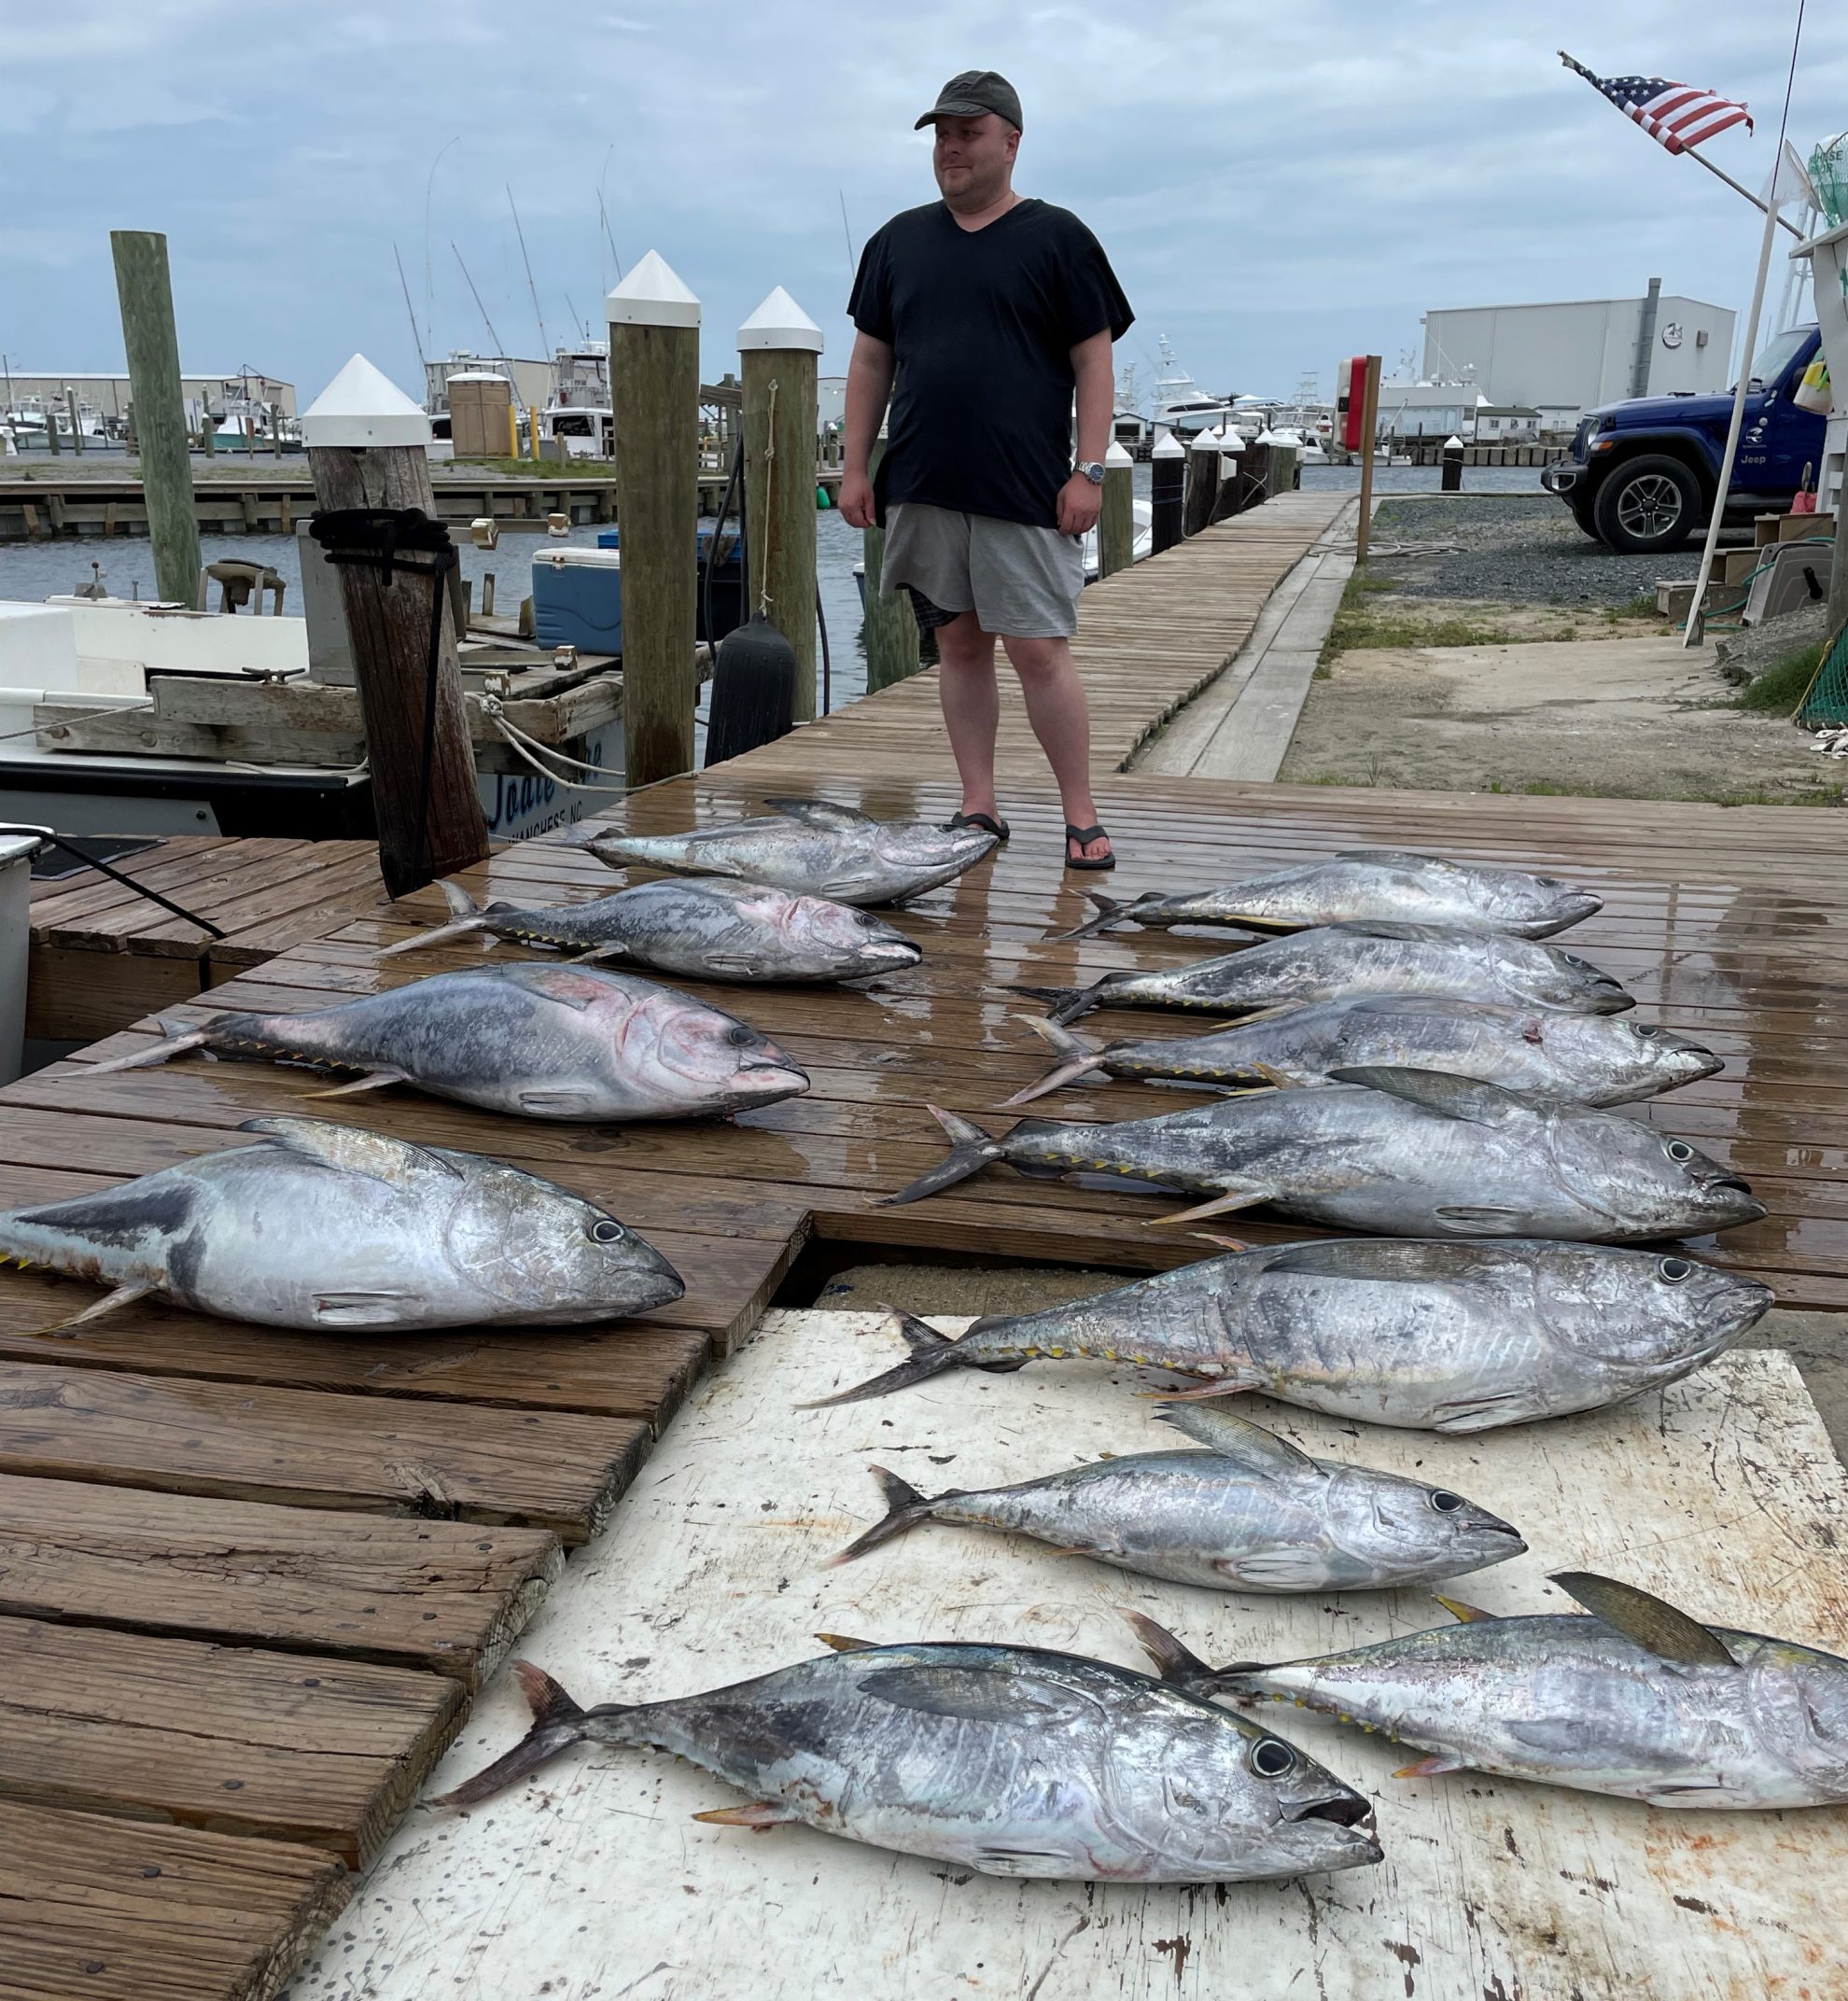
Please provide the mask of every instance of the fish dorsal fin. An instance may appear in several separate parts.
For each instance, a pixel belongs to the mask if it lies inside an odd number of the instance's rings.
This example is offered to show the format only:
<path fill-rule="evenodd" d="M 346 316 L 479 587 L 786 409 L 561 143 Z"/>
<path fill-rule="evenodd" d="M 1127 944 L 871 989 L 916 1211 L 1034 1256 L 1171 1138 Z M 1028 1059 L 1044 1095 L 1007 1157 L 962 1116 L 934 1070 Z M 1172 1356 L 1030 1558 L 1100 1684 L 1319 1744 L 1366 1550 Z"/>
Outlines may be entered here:
<path fill-rule="evenodd" d="M 1382 848 L 1357 848 L 1337 851 L 1336 860 L 1343 861 L 1360 861 L 1388 865 L 1410 866 L 1455 870 L 1456 864 L 1439 858 L 1409 851 Z"/>
<path fill-rule="evenodd" d="M 1734 1657 L 1714 1632 L 1672 1604 L 1631 1585 L 1587 1572 L 1552 1573 L 1551 1580 L 1603 1623 L 1662 1660 L 1691 1666 L 1736 1666 Z"/>
<path fill-rule="evenodd" d="M 366 1127 L 287 1115 L 272 1115 L 242 1122 L 238 1130 L 266 1135 L 289 1150 L 340 1171 L 368 1176 L 392 1186 L 404 1186 L 419 1175 L 436 1173 L 459 1182 L 463 1171 L 439 1153 Z"/>
<path fill-rule="evenodd" d="M 813 1636 L 834 1652 L 845 1653 L 878 1650 L 886 1644 L 827 1632 L 819 1632 Z"/>
<path fill-rule="evenodd" d="M 1197 1403 L 1169 1403 L 1159 1406 L 1154 1413 L 1157 1420 L 1168 1424 L 1253 1476 L 1264 1478 L 1286 1477 L 1318 1470 L 1317 1462 L 1294 1446 L 1243 1418 Z"/>
<path fill-rule="evenodd" d="M 1439 1594 L 1434 1594 L 1436 1602 L 1461 1623 L 1492 1622 L 1499 1616 L 1462 1601 Z"/>
<path fill-rule="evenodd" d="M 841 829 L 858 828 L 876 824 L 870 816 L 857 809 L 830 801 L 819 799 L 766 798 L 763 803 L 778 816 L 815 826 Z"/>
<path fill-rule="evenodd" d="M 1473 1283 L 1508 1274 L 1528 1252 L 1516 1241 L 1479 1245 L 1448 1239 L 1345 1238 L 1317 1239 L 1284 1247 L 1264 1258 L 1263 1272 L 1366 1282 Z"/>
<path fill-rule="evenodd" d="M 1091 1697 L 1061 1685 L 1026 1661 L 991 1665 L 940 1661 L 899 1663 L 872 1669 L 859 1677 L 858 1688 L 903 1710 L 975 1724 L 1048 1726 L 1095 1719 L 1097 1707 Z"/>
<path fill-rule="evenodd" d="M 1457 1077 L 1445 1072 L 1397 1066 L 1348 1066 L 1328 1071 L 1331 1082 L 1361 1085 L 1417 1105 L 1438 1115 L 1467 1123 L 1492 1126 L 1510 1124 L 1533 1113 L 1536 1108 L 1527 1097 L 1478 1080 Z"/>

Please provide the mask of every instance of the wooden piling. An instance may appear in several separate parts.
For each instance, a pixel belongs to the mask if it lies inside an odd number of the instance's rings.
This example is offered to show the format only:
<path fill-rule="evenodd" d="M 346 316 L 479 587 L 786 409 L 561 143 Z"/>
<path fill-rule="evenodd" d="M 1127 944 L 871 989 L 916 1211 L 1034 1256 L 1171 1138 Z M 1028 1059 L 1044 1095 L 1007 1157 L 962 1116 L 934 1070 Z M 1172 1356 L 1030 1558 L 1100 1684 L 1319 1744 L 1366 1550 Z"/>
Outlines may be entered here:
<path fill-rule="evenodd" d="M 748 611 L 767 603 L 767 617 L 792 646 L 796 663 L 793 717 L 798 721 L 813 721 L 816 714 L 816 518 L 814 469 L 818 423 L 818 358 L 823 344 L 820 329 L 780 286 L 764 300 L 738 330 L 743 394 L 743 427 L 746 453 L 746 540 L 749 558 Z"/>
<path fill-rule="evenodd" d="M 1365 564 L 1369 545 L 1373 475 L 1377 439 L 1379 395 L 1382 357 L 1372 354 L 1365 358 L 1365 380 L 1362 391 L 1361 449 L 1361 474 L 1355 556 L 1356 567 Z"/>
<path fill-rule="evenodd" d="M 1151 451 L 1152 490 L 1152 549 L 1155 553 L 1164 553 L 1183 539 L 1184 490 L 1187 452 L 1170 431 L 1160 430 Z"/>
<path fill-rule="evenodd" d="M 1443 444 L 1440 459 L 1440 490 L 1448 493 L 1462 492 L 1464 459 L 1464 446 L 1460 437 L 1452 435 Z"/>
<path fill-rule="evenodd" d="M 881 593 L 885 529 L 876 524 L 862 533 L 863 587 L 863 623 L 867 693 L 875 693 L 920 671 L 921 637 L 908 595 L 901 591 L 889 596 Z M 869 455 L 869 479 L 875 473 L 886 446 L 883 436 L 875 440 Z"/>
<path fill-rule="evenodd" d="M 1127 450 L 1113 439 L 1106 453 L 1098 539 L 1099 576 L 1105 578 L 1129 567 L 1134 559 L 1133 461 Z"/>
<path fill-rule="evenodd" d="M 1220 440 L 1217 431 L 1206 430 L 1196 436 L 1188 452 L 1183 534 L 1189 538 L 1198 533 L 1211 522 L 1221 482 L 1221 457 Z"/>
<path fill-rule="evenodd" d="M 111 242 L 130 378 L 133 433 L 140 453 L 145 499 L 159 594 L 162 599 L 190 605 L 196 591 L 201 556 L 165 236 L 156 231 L 112 231 Z"/>
<path fill-rule="evenodd" d="M 697 473 L 699 302 L 657 253 L 651 250 L 608 297 L 611 390 L 619 448 L 615 485 L 622 537 L 626 783 L 633 788 L 692 770 L 694 763 Z"/>
<path fill-rule="evenodd" d="M 407 563 L 387 582 L 380 567 L 348 562 L 337 566 L 356 682 L 366 731 L 382 876 L 394 898 L 487 857 L 488 843 L 457 661 L 455 617 L 448 608 L 448 581 Z M 303 417 L 303 437 L 320 510 L 435 510 L 427 447 L 430 434 L 427 416 L 362 357 L 355 356 Z M 428 696 L 433 590 L 443 594 L 433 705 Z"/>

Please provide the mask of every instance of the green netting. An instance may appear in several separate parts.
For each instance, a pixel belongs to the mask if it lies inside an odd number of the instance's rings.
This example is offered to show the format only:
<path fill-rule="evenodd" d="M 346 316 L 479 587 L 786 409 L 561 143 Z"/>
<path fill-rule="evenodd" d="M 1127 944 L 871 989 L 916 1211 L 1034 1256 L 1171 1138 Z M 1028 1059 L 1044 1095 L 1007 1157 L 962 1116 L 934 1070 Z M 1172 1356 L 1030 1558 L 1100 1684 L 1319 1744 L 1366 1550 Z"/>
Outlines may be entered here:
<path fill-rule="evenodd" d="M 1848 220 L 1848 133 L 1819 144 L 1810 157 L 1809 173 L 1822 203 L 1829 226 L 1836 227 Z"/>
<path fill-rule="evenodd" d="M 1827 644 L 1816 674 L 1798 707 L 1796 721 L 1800 727 L 1813 728 L 1821 725 L 1848 723 L 1848 624 L 1844 624 Z"/>

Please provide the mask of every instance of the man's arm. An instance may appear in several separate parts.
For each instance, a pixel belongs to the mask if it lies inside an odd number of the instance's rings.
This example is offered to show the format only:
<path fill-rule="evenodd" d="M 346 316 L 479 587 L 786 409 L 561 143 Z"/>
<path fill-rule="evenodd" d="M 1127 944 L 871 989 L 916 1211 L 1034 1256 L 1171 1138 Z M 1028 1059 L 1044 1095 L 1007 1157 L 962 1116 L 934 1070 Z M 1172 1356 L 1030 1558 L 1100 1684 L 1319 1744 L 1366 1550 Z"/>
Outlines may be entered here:
<path fill-rule="evenodd" d="M 1112 335 L 1107 328 L 1070 349 L 1076 387 L 1076 456 L 1079 463 L 1102 461 L 1110 441 L 1113 413 L 1114 388 Z M 1075 472 L 1059 493 L 1057 521 L 1062 533 L 1081 536 L 1096 525 L 1100 510 L 1101 490 Z"/>
<path fill-rule="evenodd" d="M 888 343 L 859 331 L 849 359 L 845 401 L 844 470 L 838 509 L 850 526 L 863 529 L 874 525 L 875 501 L 867 467 L 871 451 L 888 405 L 895 371 L 894 349 Z"/>

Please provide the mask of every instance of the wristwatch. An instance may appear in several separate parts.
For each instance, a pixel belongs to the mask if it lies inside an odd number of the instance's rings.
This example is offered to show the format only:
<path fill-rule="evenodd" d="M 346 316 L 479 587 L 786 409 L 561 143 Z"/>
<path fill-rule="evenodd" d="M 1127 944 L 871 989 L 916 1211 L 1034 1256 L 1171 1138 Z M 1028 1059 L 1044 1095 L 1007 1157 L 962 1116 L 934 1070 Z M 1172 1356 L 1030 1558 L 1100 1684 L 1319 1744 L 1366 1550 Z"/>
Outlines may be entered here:
<path fill-rule="evenodd" d="M 1101 486 L 1105 477 L 1105 466 L 1099 462 L 1079 462 L 1073 469 L 1083 476 L 1092 484 Z"/>

